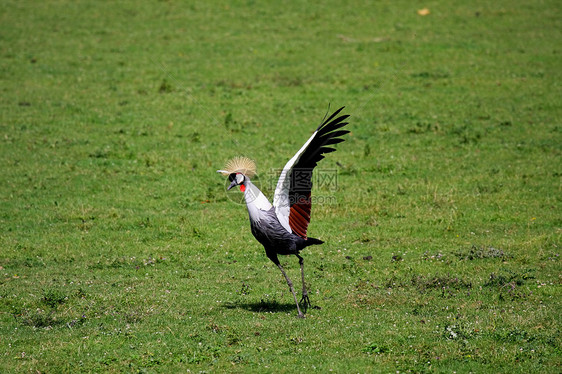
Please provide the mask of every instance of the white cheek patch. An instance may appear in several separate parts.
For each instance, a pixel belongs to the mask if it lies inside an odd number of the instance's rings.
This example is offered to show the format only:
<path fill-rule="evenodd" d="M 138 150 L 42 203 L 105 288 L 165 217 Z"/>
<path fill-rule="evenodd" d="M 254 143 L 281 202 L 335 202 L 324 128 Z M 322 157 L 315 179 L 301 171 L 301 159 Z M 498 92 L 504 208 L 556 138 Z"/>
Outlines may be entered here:
<path fill-rule="evenodd" d="M 243 180 L 244 180 L 244 176 L 242 174 L 238 173 L 237 175 L 236 173 L 236 183 L 238 184 L 242 184 Z"/>

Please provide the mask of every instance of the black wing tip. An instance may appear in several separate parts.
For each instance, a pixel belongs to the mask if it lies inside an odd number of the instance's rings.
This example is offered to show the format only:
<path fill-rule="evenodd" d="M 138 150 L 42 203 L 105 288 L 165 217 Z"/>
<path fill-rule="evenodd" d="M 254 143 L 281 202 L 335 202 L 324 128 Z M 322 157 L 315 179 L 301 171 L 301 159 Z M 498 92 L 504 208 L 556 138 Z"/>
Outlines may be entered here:
<path fill-rule="evenodd" d="M 348 122 L 344 122 L 342 121 L 349 116 L 342 116 L 338 118 L 327 124 L 323 125 L 323 127 L 318 130 L 318 135 L 322 137 L 325 136 L 335 137 L 344 135 L 350 132 L 349 130 L 337 130 L 342 128 L 348 124 Z"/>
<path fill-rule="evenodd" d="M 332 119 L 338 115 L 345 107 L 346 106 L 343 106 L 337 110 L 333 113 L 326 119 L 321 123 L 317 129 L 317 131 L 324 127 L 325 126 L 332 121 Z M 338 118 L 334 121 L 332 122 L 338 123 L 344 120 L 350 116 L 348 115 L 344 115 Z"/>

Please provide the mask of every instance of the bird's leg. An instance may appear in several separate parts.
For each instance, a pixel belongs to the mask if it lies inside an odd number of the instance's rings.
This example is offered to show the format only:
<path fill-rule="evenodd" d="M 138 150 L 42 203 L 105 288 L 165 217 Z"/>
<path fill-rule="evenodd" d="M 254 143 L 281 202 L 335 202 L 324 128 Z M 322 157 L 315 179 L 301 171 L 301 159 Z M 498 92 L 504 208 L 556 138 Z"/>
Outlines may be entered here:
<path fill-rule="evenodd" d="M 304 314 L 302 313 L 300 309 L 299 304 L 297 301 L 296 295 L 291 281 L 285 272 L 283 268 L 280 263 L 276 264 L 282 273 L 286 280 L 294 299 L 294 301 L 297 307 L 298 315 L 299 318 L 304 318 Z"/>
<path fill-rule="evenodd" d="M 303 307 L 305 311 L 311 306 L 311 303 L 309 299 L 307 290 L 305 282 L 304 269 L 304 261 L 302 257 L 300 255 L 296 254 L 297 258 L 299 259 L 299 263 L 301 268 L 302 286 L 302 298 L 300 302 L 301 303 L 303 304 Z"/>

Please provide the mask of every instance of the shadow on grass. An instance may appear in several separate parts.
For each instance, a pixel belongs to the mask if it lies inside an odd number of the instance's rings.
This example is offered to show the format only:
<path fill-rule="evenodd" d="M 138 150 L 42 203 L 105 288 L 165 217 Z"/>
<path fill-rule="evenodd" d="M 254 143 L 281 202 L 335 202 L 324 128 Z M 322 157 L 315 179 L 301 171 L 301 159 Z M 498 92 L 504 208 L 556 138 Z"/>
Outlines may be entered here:
<path fill-rule="evenodd" d="M 295 304 L 289 303 L 280 303 L 276 301 L 265 301 L 251 303 L 239 302 L 224 303 L 222 307 L 229 309 L 245 309 L 249 311 L 261 313 L 268 312 L 272 313 L 285 312 L 290 312 L 295 311 L 296 313 L 296 308 Z"/>

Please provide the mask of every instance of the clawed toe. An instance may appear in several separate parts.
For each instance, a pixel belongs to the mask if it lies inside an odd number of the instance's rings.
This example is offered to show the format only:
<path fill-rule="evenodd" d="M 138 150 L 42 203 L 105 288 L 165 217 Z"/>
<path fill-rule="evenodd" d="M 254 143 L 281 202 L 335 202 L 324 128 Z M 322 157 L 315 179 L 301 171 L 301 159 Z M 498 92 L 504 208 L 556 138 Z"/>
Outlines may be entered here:
<path fill-rule="evenodd" d="M 305 310 L 312 306 L 309 298 L 308 295 L 303 295 L 299 303 L 300 304 L 302 305 Z"/>

